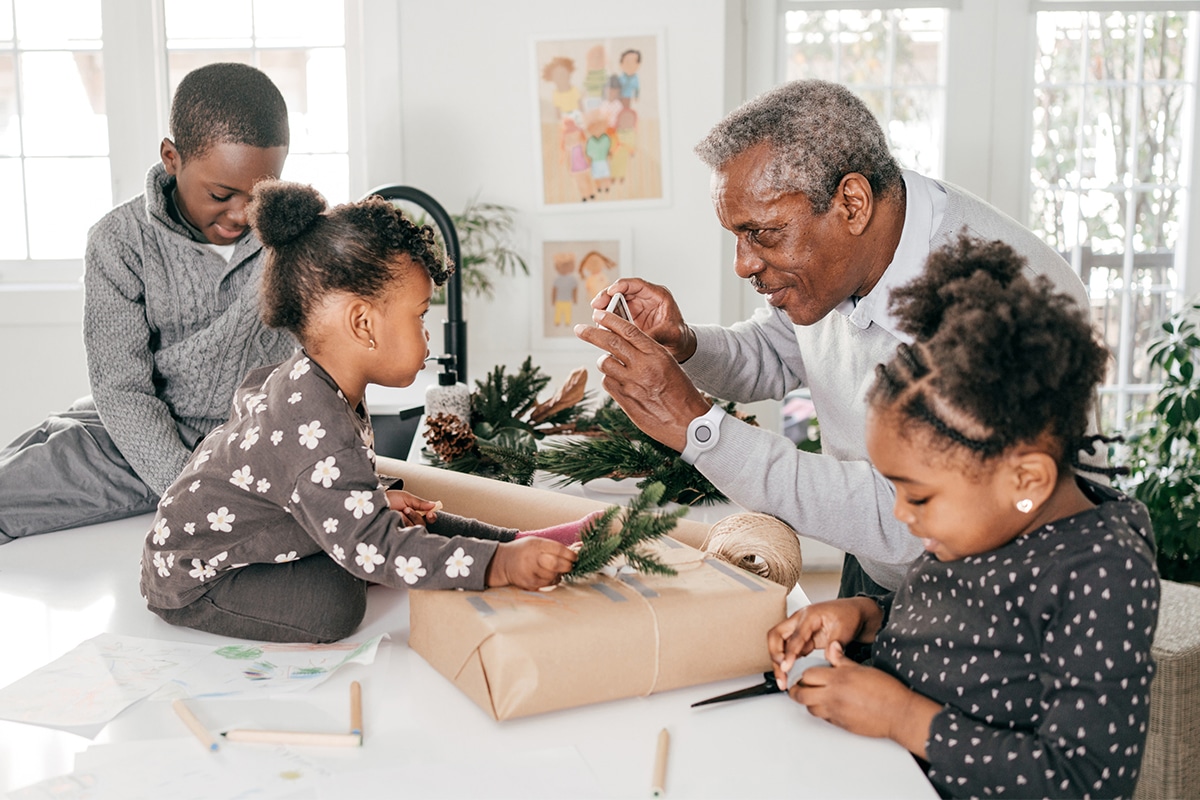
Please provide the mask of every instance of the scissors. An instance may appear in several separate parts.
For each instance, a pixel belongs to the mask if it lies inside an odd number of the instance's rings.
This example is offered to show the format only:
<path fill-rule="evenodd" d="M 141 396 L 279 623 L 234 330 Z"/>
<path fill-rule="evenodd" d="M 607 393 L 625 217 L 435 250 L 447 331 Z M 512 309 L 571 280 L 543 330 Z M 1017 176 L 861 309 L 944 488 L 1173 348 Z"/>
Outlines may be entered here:
<path fill-rule="evenodd" d="M 693 707 L 763 695 L 777 694 L 782 692 L 772 671 L 763 672 L 763 681 L 757 685 L 693 703 L 690 707 Z"/>

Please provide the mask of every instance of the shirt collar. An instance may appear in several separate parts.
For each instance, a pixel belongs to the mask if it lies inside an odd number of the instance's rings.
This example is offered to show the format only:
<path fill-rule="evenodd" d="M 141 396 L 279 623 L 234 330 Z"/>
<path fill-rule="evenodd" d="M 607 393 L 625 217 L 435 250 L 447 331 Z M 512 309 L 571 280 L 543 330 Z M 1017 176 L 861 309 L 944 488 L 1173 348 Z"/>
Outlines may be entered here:
<path fill-rule="evenodd" d="M 900 240 L 890 263 L 872 290 L 863 298 L 849 298 L 835 308 L 858 327 L 865 330 L 874 322 L 902 341 L 911 342 L 911 337 L 899 332 L 897 319 L 888 312 L 888 301 L 893 289 L 905 284 L 922 273 L 930 252 L 930 239 L 941 223 L 946 206 L 946 191 L 939 183 L 915 172 L 906 170 L 902 174 L 906 191 L 905 217 Z"/>

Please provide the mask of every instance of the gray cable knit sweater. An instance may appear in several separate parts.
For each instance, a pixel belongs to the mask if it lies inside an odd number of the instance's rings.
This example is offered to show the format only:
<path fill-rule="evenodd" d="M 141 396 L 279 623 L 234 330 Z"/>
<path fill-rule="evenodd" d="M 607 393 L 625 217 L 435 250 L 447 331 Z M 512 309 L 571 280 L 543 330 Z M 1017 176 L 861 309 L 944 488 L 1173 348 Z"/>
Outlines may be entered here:
<path fill-rule="evenodd" d="M 233 393 L 250 369 L 284 360 L 294 351 L 296 341 L 287 333 L 266 328 L 260 320 L 258 299 L 262 245 L 249 231 L 237 244 L 229 263 L 205 244 L 192 239 L 187 229 L 171 219 L 166 202 L 175 182 L 158 163 L 148 171 L 145 193 L 114 208 L 90 229 L 85 258 L 84 338 L 93 399 L 107 431 L 143 482 L 162 494 L 184 467 L 196 442 L 227 418 Z"/>
<path fill-rule="evenodd" d="M 776 515 L 800 533 L 854 554 L 872 580 L 894 590 L 923 547 L 893 515 L 894 487 L 869 464 L 865 443 L 866 393 L 873 383 L 875 366 L 891 358 L 900 341 L 894 333 L 874 322 L 862 329 L 837 310 L 810 326 L 794 326 L 782 311 L 764 306 L 749 320 L 728 327 L 696 325 L 697 351 L 682 367 L 700 389 L 723 399 L 744 402 L 778 398 L 803 385 L 810 389 L 820 427 L 822 455 L 801 452 L 787 438 L 728 416 L 721 422 L 719 444 L 698 457 L 694 465 L 733 501 L 746 508 Z M 1017 222 L 965 191 L 906 172 L 905 181 L 921 181 L 945 191 L 945 211 L 935 230 L 911 231 L 929 242 L 927 252 L 951 241 L 961 230 L 984 240 L 1003 240 L 1028 259 L 1027 275 L 1046 274 L 1060 291 L 1069 293 L 1086 309 L 1088 301 L 1083 284 L 1063 258 Z M 889 291 L 883 281 L 859 303 L 871 301 L 874 293 Z M 914 214 L 911 205 L 905 222 L 908 237 Z"/>

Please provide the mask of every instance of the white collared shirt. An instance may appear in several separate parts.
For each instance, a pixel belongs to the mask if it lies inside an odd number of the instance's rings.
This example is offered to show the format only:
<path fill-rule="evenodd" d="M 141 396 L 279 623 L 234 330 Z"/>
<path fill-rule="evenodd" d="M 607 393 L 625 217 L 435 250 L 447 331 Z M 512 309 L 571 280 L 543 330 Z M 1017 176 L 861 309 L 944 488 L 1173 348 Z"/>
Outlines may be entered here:
<path fill-rule="evenodd" d="M 921 274 L 930 253 L 930 241 L 934 232 L 940 227 L 946 206 L 946 192 L 936 181 L 906 169 L 902 174 L 906 190 L 905 218 L 900 239 L 892 260 L 871 292 L 860 298 L 848 298 L 835 308 L 859 328 L 864 330 L 873 322 L 891 333 L 902 342 L 911 343 L 911 338 L 898 330 L 897 320 L 888 312 L 888 303 L 892 290 L 907 283 Z"/>

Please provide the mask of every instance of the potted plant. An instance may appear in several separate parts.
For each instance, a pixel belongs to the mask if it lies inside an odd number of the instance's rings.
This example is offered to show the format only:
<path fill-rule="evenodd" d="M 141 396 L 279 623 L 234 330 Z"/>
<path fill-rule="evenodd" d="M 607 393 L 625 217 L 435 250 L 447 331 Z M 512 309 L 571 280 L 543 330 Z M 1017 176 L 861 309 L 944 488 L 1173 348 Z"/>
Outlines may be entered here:
<path fill-rule="evenodd" d="M 1131 434 L 1127 438 L 1129 474 L 1118 481 L 1119 485 L 1146 505 L 1150 513 L 1158 549 L 1157 562 L 1162 578 L 1187 582 L 1200 582 L 1200 368 L 1200 299 L 1195 299 L 1163 323 L 1159 334 L 1149 344 L 1148 355 L 1151 365 L 1161 369 L 1164 381 L 1153 406 L 1135 416 Z"/>
<path fill-rule="evenodd" d="M 514 208 L 505 205 L 480 201 L 477 196 L 469 201 L 461 214 L 450 215 L 459 236 L 462 286 L 465 295 L 492 297 L 494 289 L 493 278 L 509 274 L 516 275 L 519 270 L 528 276 L 529 268 L 521 254 L 512 247 L 511 240 L 516 227 Z"/>

